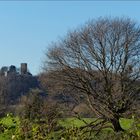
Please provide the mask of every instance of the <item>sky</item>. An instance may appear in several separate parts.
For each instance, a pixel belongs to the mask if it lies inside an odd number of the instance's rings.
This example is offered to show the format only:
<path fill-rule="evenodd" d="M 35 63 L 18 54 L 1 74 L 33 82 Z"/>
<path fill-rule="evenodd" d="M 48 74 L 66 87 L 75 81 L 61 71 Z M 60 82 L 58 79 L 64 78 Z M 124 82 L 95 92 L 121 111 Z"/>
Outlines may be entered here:
<path fill-rule="evenodd" d="M 103 17 L 107 16 L 112 17 L 123 17 L 121 16 L 129 17 L 133 19 L 140 24 L 140 1 L 94 1 L 96 0 L 90 1 L 58 1 L 41 1 L 33 0 L 31 1 L 0 1 L 0 67 L 5 66 L 15 65 L 16 67 L 20 67 L 20 63 L 24 63 L 24 62 L 28 63 L 28 67 L 31 73 L 35 75 L 41 72 L 42 65 L 45 58 L 45 52 L 49 45 L 53 41 L 57 41 L 61 37 L 66 35 L 67 31 L 75 29 L 79 26 L 83 25 L 87 21 L 90 19 L 95 19 L 99 17 Z"/>

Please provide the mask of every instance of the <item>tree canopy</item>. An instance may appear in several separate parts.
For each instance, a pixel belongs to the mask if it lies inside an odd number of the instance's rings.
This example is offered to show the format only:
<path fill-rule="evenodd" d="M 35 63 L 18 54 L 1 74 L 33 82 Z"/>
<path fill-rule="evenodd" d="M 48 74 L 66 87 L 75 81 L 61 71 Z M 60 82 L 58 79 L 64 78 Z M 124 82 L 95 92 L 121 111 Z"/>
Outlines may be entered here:
<path fill-rule="evenodd" d="M 51 77 L 55 83 L 53 87 L 61 88 L 65 88 L 69 87 L 77 92 L 74 94 L 82 94 L 87 100 L 87 102 L 92 111 L 99 117 L 103 118 L 109 121 L 113 124 L 115 130 L 117 131 L 122 130 L 118 123 L 119 118 L 122 117 L 122 114 L 135 107 L 140 94 L 140 87 L 139 89 L 140 81 L 140 28 L 138 24 L 132 20 L 128 18 L 100 18 L 96 20 L 90 20 L 83 26 L 75 30 L 70 32 L 62 39 L 56 42 L 54 42 L 49 46 L 50 50 L 46 53 L 47 59 L 46 57 L 45 67 L 47 70 L 47 72 L 53 72 Z"/>

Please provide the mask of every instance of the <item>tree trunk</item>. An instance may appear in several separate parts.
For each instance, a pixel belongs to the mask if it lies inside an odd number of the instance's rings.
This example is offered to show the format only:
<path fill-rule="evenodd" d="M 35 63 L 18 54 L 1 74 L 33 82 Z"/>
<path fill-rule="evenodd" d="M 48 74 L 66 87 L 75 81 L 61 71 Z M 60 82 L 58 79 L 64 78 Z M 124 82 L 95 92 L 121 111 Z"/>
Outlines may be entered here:
<path fill-rule="evenodd" d="M 111 118 L 111 122 L 114 128 L 114 131 L 119 132 L 120 131 L 124 131 L 121 126 L 119 122 L 119 118 L 117 117 L 112 119 Z"/>

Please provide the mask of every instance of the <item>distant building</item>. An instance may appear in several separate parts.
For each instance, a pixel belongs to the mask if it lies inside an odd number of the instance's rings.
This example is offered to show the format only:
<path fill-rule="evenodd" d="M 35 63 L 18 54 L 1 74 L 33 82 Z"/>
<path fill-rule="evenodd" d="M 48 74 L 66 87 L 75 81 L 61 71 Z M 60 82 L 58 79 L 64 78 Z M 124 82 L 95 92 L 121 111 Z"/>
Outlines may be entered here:
<path fill-rule="evenodd" d="M 28 71 L 27 63 L 21 63 L 20 69 L 19 69 L 21 71 L 18 71 L 18 70 L 14 65 L 12 65 L 9 67 L 5 66 L 1 68 L 0 73 L 0 75 L 2 75 L 6 77 L 12 74 L 25 75 L 33 75 L 29 72 Z"/>
<path fill-rule="evenodd" d="M 27 63 L 21 63 L 21 75 L 29 73 L 28 72 L 27 67 Z"/>

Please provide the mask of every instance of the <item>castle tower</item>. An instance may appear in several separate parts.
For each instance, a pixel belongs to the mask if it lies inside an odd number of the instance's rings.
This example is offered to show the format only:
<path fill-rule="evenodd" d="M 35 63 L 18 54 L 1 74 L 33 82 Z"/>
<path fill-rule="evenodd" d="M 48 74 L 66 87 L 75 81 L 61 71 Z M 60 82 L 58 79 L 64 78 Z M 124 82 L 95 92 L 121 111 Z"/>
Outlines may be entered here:
<path fill-rule="evenodd" d="M 27 74 L 27 63 L 21 63 L 21 74 Z"/>
<path fill-rule="evenodd" d="M 9 68 L 9 72 L 12 73 L 16 73 L 16 67 L 13 65 L 12 64 Z"/>

